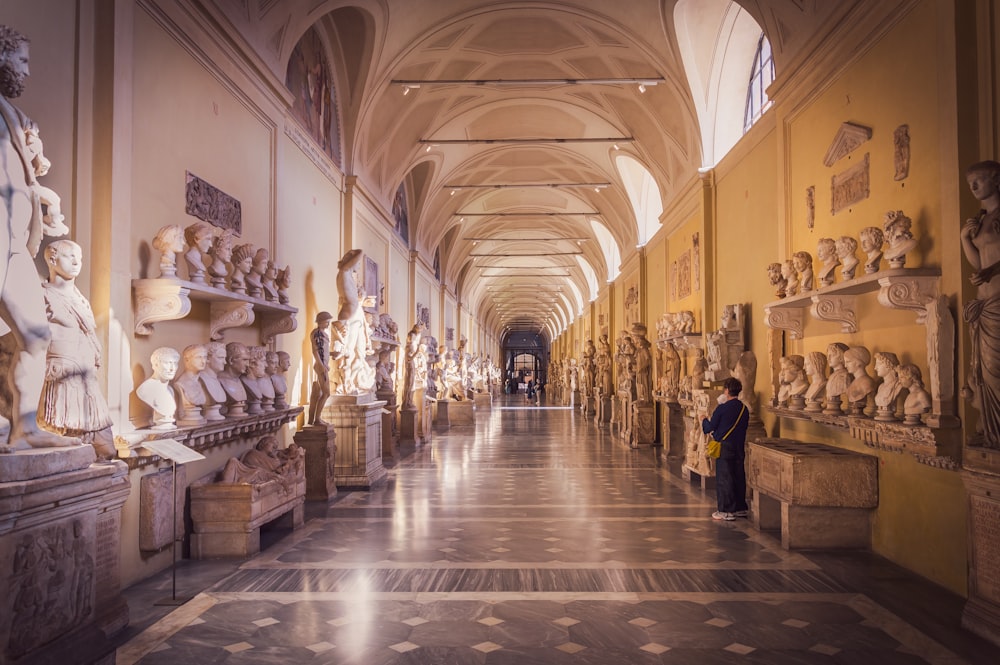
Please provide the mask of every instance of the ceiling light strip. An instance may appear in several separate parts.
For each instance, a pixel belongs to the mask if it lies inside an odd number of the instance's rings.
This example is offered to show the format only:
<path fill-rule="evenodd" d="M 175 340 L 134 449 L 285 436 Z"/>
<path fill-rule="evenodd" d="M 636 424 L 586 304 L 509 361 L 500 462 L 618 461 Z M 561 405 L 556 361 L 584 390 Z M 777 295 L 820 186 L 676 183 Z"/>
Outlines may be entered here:
<path fill-rule="evenodd" d="M 516 138 L 476 139 L 418 139 L 419 144 L 432 146 L 442 145 L 517 144 L 554 144 L 577 143 L 626 143 L 634 141 L 634 137 L 550 137 Z"/>
<path fill-rule="evenodd" d="M 550 78 L 496 79 L 415 79 L 411 80 L 395 79 L 391 80 L 391 84 L 413 89 L 427 85 L 511 86 L 528 85 L 550 86 L 555 85 L 637 85 L 654 86 L 661 82 L 665 82 L 665 78 L 660 76 L 651 77 L 620 77 L 598 78 Z"/>
<path fill-rule="evenodd" d="M 502 189 L 525 188 L 603 188 L 610 187 L 611 183 L 607 182 L 566 182 L 562 183 L 492 183 L 461 185 L 457 184 L 443 185 L 442 189 L 460 190 L 463 189 Z"/>
<path fill-rule="evenodd" d="M 504 212 L 482 213 L 456 212 L 452 216 L 458 217 L 537 217 L 548 216 L 552 217 L 563 216 L 599 216 L 602 214 L 598 211 L 583 212 Z"/>

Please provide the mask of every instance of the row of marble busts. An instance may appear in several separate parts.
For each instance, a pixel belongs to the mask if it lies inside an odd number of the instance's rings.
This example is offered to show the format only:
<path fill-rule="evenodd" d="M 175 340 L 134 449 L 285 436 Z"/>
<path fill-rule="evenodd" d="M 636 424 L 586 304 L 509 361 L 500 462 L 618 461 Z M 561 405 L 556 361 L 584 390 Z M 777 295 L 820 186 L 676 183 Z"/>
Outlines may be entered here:
<path fill-rule="evenodd" d="M 158 429 L 200 426 L 210 422 L 239 418 L 288 408 L 286 374 L 290 366 L 290 355 L 284 351 L 273 352 L 262 346 L 248 346 L 238 342 L 211 342 L 186 346 L 182 354 L 170 347 L 160 347 L 151 354 L 152 375 L 136 389 L 136 396 L 153 410 L 151 428 Z M 182 363 L 183 372 L 176 374 Z"/>
<path fill-rule="evenodd" d="M 182 254 L 187 267 L 188 281 L 229 290 L 235 293 L 287 305 L 290 299 L 287 292 L 290 282 L 290 266 L 278 270 L 267 249 L 256 248 L 251 244 L 235 244 L 235 235 L 227 229 L 221 229 L 206 222 L 196 222 L 183 229 L 178 225 L 167 225 L 158 230 L 152 244 L 160 253 L 160 276 L 170 278 L 177 277 L 177 255 Z"/>
<path fill-rule="evenodd" d="M 839 238 L 822 238 L 817 242 L 816 258 L 820 265 L 815 275 L 812 255 L 806 251 L 795 252 L 791 258 L 784 261 L 768 264 L 768 274 L 771 285 L 776 287 L 776 295 L 780 298 L 797 295 L 834 284 L 838 266 L 842 281 L 854 280 L 861 262 L 856 253 L 859 247 L 865 255 L 864 274 L 878 273 L 883 258 L 887 260 L 890 268 L 904 268 L 907 254 L 915 248 L 917 242 L 911 231 L 912 221 L 900 210 L 885 213 L 882 228 L 873 226 L 862 228 L 857 239 L 846 235 Z"/>
<path fill-rule="evenodd" d="M 922 372 L 916 364 L 901 364 L 894 352 L 875 352 L 874 357 L 875 377 L 868 374 L 868 367 L 874 358 L 865 346 L 849 346 L 838 341 L 829 345 L 826 353 L 815 351 L 804 355 L 791 355 L 780 358 L 779 389 L 774 403 L 780 407 L 812 413 L 839 415 L 844 413 L 843 406 L 846 400 L 849 415 L 858 416 L 871 415 L 868 402 L 873 398 L 875 408 L 874 420 L 887 422 L 900 421 L 900 401 L 902 397 L 902 421 L 908 425 L 921 425 L 921 415 L 931 409 L 931 398 L 923 385 Z"/>

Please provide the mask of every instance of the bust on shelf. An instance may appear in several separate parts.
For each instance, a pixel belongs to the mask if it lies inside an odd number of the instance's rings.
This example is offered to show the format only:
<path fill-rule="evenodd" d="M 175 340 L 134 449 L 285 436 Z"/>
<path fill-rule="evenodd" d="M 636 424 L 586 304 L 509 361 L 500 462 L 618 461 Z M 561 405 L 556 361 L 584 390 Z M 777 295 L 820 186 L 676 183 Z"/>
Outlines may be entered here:
<path fill-rule="evenodd" d="M 835 280 L 835 270 L 841 263 L 840 259 L 837 253 L 836 242 L 833 238 L 822 238 L 818 241 L 817 248 L 817 259 L 821 264 L 818 277 L 821 286 L 831 286 Z"/>
<path fill-rule="evenodd" d="M 253 262 L 253 246 L 249 244 L 242 244 L 235 247 L 232 254 L 232 265 L 229 277 L 229 289 L 235 293 L 242 294 L 247 294 L 247 277 L 251 269 Z"/>
<path fill-rule="evenodd" d="M 867 368 L 871 360 L 871 353 L 865 346 L 851 346 L 844 354 L 844 366 L 853 378 L 847 389 L 847 399 L 850 406 L 850 415 L 857 416 L 866 415 L 865 411 L 868 405 L 868 400 L 875 393 L 877 385 L 876 379 L 868 374 Z"/>
<path fill-rule="evenodd" d="M 805 356 L 804 367 L 809 384 L 804 396 L 805 400 L 805 412 L 816 413 L 823 411 L 823 402 L 826 392 L 827 378 L 826 373 L 828 364 L 826 355 L 821 352 L 815 351 L 809 353 Z"/>
<path fill-rule="evenodd" d="M 932 404 L 932 400 L 923 383 L 921 370 L 914 364 L 902 364 L 897 370 L 897 374 L 901 388 L 908 391 L 903 405 L 904 425 L 922 425 L 921 415 L 930 411 Z"/>
<path fill-rule="evenodd" d="M 170 347 L 159 347 L 151 353 L 150 360 L 153 374 L 136 388 L 136 396 L 153 410 L 151 428 L 159 430 L 174 429 L 177 406 L 173 390 L 170 386 L 170 382 L 176 374 L 179 365 L 180 355 L 178 351 Z"/>
<path fill-rule="evenodd" d="M 884 217 L 883 228 L 885 240 L 888 246 L 884 253 L 884 257 L 888 260 L 891 268 L 901 268 L 905 266 L 906 255 L 916 247 L 917 241 L 910 230 L 912 225 L 911 219 L 900 210 L 886 212 Z"/>
<path fill-rule="evenodd" d="M 830 374 L 827 380 L 825 393 L 826 397 L 823 413 L 831 415 L 839 415 L 843 413 L 842 406 L 843 398 L 852 380 L 852 376 L 845 367 L 844 354 L 849 348 L 845 343 L 835 342 L 828 345 L 826 354 L 830 370 Z"/>
<path fill-rule="evenodd" d="M 160 278 L 176 278 L 176 255 L 183 252 L 185 247 L 183 231 L 179 225 L 167 225 L 160 228 L 156 234 L 152 243 L 154 249 L 160 252 Z"/>
<path fill-rule="evenodd" d="M 864 270 L 866 274 L 873 274 L 879 271 L 882 257 L 882 250 L 884 243 L 884 236 L 882 230 L 877 227 L 871 226 L 860 229 L 859 238 L 862 250 L 866 256 L 865 266 Z"/>
<path fill-rule="evenodd" d="M 207 366 L 208 353 L 204 345 L 198 344 L 186 346 L 182 354 L 182 362 L 185 370 L 172 382 L 180 402 L 176 421 L 179 426 L 197 426 L 204 425 L 206 420 L 201 413 L 207 399 L 200 376 Z"/>
<path fill-rule="evenodd" d="M 896 412 L 898 398 L 903 388 L 898 379 L 897 370 L 899 366 L 899 362 L 895 353 L 887 352 L 876 352 L 874 356 L 874 365 L 876 375 L 881 378 L 882 382 L 878 387 L 875 396 L 876 413 L 875 420 L 882 421 L 897 421 Z"/>
<path fill-rule="evenodd" d="M 207 271 L 210 276 L 211 285 L 217 288 L 225 288 L 230 269 L 229 263 L 232 259 L 233 249 L 233 233 L 227 229 L 223 229 L 214 239 L 208 253 L 211 260 L 207 267 Z"/>
<path fill-rule="evenodd" d="M 858 242 L 854 237 L 844 235 L 836 240 L 835 249 L 838 259 L 841 264 L 841 275 L 844 280 L 851 280 L 855 278 L 860 261 L 856 255 L 858 247 Z"/>
<path fill-rule="evenodd" d="M 188 249 L 184 255 L 188 270 L 188 277 L 189 281 L 202 284 L 206 283 L 205 277 L 206 269 L 205 259 L 214 241 L 214 226 L 205 222 L 199 221 L 186 227 L 184 233 Z"/>
<path fill-rule="evenodd" d="M 205 393 L 206 399 L 203 409 L 203 414 L 206 420 L 211 422 L 226 419 L 221 412 L 227 401 L 227 394 L 219 379 L 219 374 L 225 370 L 226 362 L 226 349 L 225 344 L 218 342 L 210 342 L 204 345 L 207 355 L 205 368 L 199 375 L 199 380 Z"/>
<path fill-rule="evenodd" d="M 247 370 L 249 355 L 247 347 L 239 342 L 231 342 L 226 345 L 226 368 L 217 375 L 220 383 L 226 392 L 226 418 L 242 418 L 248 415 L 246 411 L 247 393 L 241 378 Z"/>

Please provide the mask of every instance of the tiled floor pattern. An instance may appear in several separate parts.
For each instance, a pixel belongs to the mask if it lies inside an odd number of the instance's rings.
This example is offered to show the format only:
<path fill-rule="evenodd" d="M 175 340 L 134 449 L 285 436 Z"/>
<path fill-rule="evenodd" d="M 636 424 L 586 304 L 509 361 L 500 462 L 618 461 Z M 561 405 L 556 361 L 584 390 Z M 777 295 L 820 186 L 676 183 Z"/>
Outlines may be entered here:
<path fill-rule="evenodd" d="M 713 498 L 667 472 L 653 450 L 629 450 L 574 411 L 495 408 L 480 414 L 475 427 L 454 428 L 399 464 L 385 488 L 340 496 L 325 512 L 150 628 L 119 651 L 118 665 L 193 663 L 440 664 L 681 663 L 867 664 L 961 663 L 966 661 L 870 600 L 862 589 L 845 586 L 801 554 L 785 552 L 774 538 L 752 531 L 745 521 L 712 522 Z"/>

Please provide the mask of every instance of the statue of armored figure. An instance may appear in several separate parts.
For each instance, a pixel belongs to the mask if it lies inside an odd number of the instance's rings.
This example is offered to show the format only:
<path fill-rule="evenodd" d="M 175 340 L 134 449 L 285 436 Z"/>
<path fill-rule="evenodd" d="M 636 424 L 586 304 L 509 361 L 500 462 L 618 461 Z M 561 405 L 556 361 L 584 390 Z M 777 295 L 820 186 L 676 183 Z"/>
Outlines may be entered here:
<path fill-rule="evenodd" d="M 652 358 L 650 342 L 646 338 L 646 325 L 639 323 L 634 323 L 631 328 L 631 339 L 635 350 L 633 356 L 635 388 L 635 397 L 638 402 L 644 404 L 652 403 Z"/>

